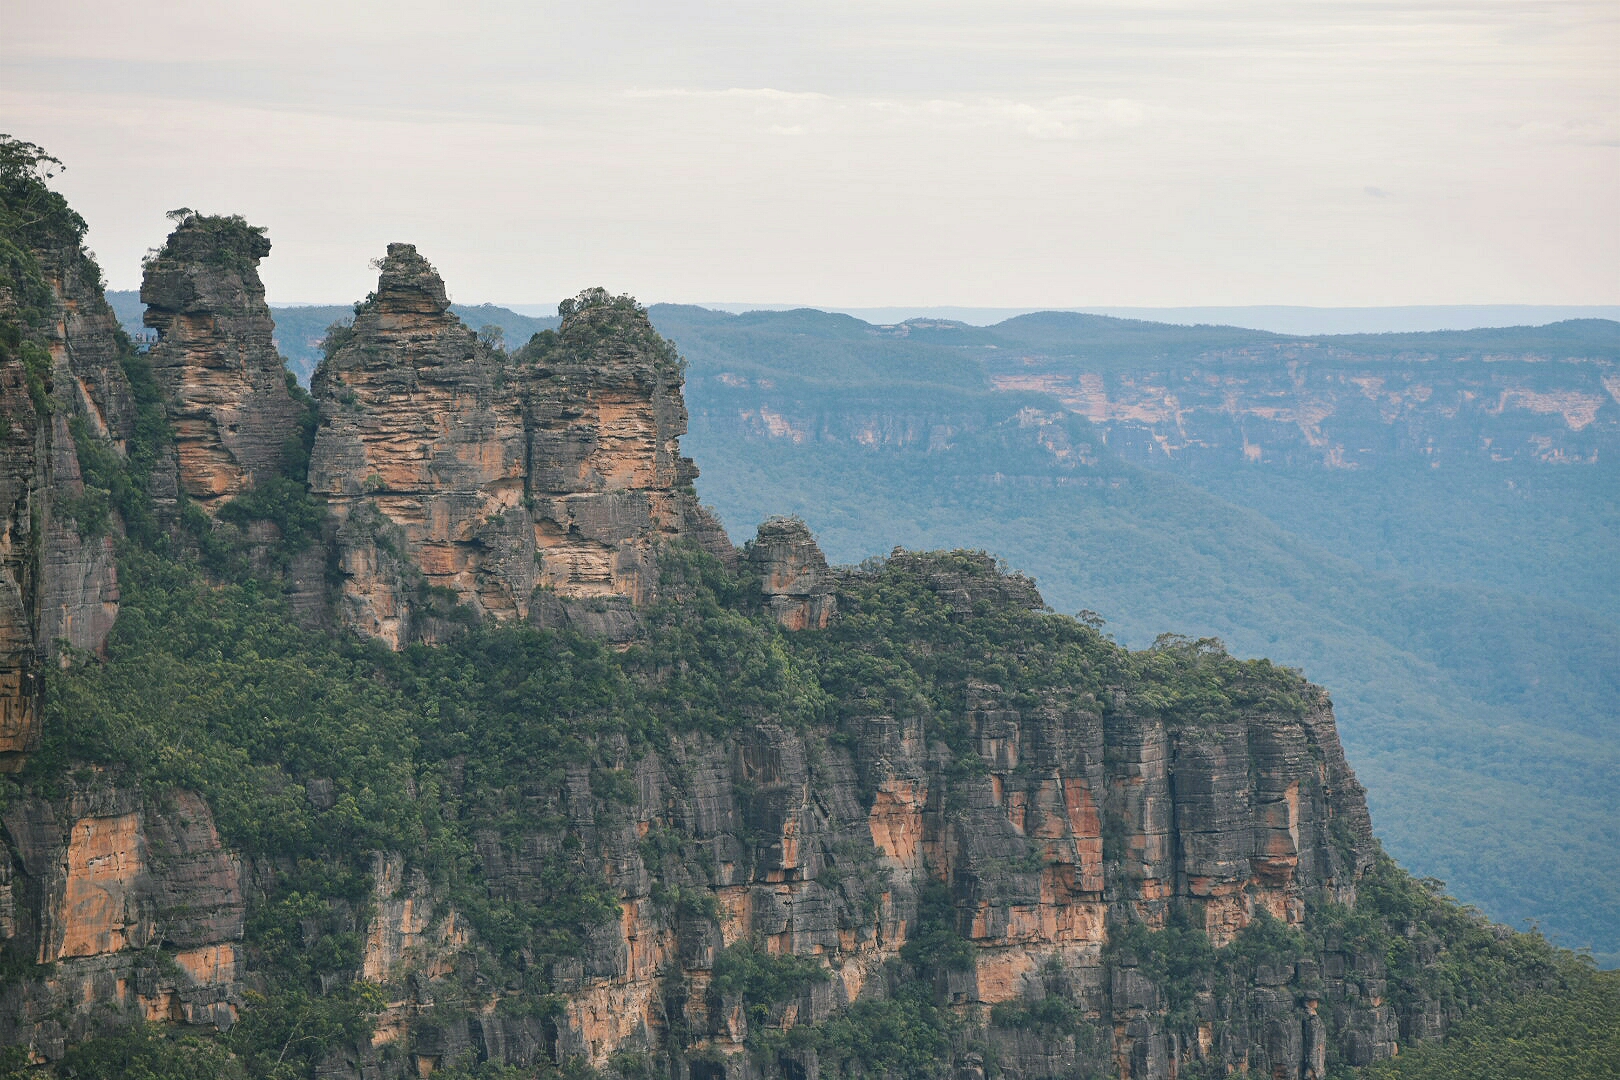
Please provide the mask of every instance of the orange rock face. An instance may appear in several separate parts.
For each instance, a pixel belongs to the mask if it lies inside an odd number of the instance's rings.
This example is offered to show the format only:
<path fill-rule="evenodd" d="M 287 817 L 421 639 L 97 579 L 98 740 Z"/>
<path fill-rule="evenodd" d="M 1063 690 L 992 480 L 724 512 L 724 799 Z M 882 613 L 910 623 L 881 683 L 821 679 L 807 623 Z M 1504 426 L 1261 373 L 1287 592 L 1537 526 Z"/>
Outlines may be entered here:
<path fill-rule="evenodd" d="M 66 879 L 57 919 L 63 930 L 60 943 L 42 942 L 45 949 L 38 962 L 47 964 L 64 958 L 118 952 L 129 944 L 131 922 L 139 918 L 132 894 L 138 878 L 147 872 L 141 846 L 144 839 L 138 814 L 132 812 L 104 818 L 86 817 L 72 824 L 66 858 Z M 136 937 L 145 937 L 136 929 Z"/>
<path fill-rule="evenodd" d="M 242 999 L 240 943 L 244 909 L 239 860 L 222 849 L 207 805 L 195 795 L 179 792 L 151 805 L 136 792 L 92 780 L 59 801 L 25 797 L 6 808 L 1 853 L 17 871 L 17 878 L 5 877 L 6 933 L 48 970 L 12 1001 L 16 1011 L 0 1019 L 0 1039 L 50 1059 L 59 1056 L 65 1024 L 81 1028 L 109 1007 L 157 1020 L 228 1028 Z"/>
<path fill-rule="evenodd" d="M 805 524 L 796 518 L 774 517 L 761 524 L 756 537 L 747 547 L 747 560 L 759 573 L 768 608 L 779 623 L 789 630 L 824 629 L 836 612 L 833 578 L 825 558 Z"/>

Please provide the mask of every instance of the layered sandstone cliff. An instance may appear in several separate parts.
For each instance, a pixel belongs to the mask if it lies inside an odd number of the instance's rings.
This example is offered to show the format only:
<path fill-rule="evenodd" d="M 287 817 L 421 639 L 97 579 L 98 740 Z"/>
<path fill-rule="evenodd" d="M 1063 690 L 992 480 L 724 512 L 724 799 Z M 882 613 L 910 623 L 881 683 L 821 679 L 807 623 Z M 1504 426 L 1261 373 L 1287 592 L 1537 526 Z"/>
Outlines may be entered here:
<path fill-rule="evenodd" d="M 723 533 L 698 505 L 690 486 L 697 469 L 679 453 L 677 439 L 686 430 L 677 359 L 633 302 L 596 291 L 568 304 L 561 330 L 509 357 L 489 346 L 451 312 L 443 281 L 411 245 L 394 244 L 382 264 L 379 283 L 311 381 L 321 417 L 310 464 L 311 489 L 326 499 L 336 520 L 344 622 L 394 645 L 442 637 L 446 604 L 460 605 L 476 618 L 576 625 L 623 639 L 633 627 L 632 610 L 656 596 L 656 553 L 659 541 L 695 534 L 719 552 L 730 552 Z"/>
<path fill-rule="evenodd" d="M 271 247 L 262 230 L 248 225 L 238 217 L 184 216 L 161 249 L 146 262 L 140 298 L 147 306 L 144 322 L 159 334 L 148 356 L 153 373 L 168 396 L 167 408 L 174 431 L 178 489 L 208 512 L 257 483 L 280 474 L 296 440 L 301 409 L 289 391 L 284 363 L 272 343 L 274 328 L 257 267 Z"/>
<path fill-rule="evenodd" d="M 66 649 L 100 651 L 118 612 L 118 586 L 112 539 L 121 526 L 104 490 L 87 491 L 76 442 L 93 439 L 113 455 L 121 455 L 134 426 L 134 400 L 121 362 L 129 346 L 102 294 L 99 268 L 80 247 L 77 234 L 51 236 L 30 253 L 37 268 L 38 296 L 0 288 L 0 320 L 14 324 L 20 337 L 16 353 L 0 363 L 0 407 L 5 415 L 0 437 L 0 505 L 4 510 L 4 529 L 0 536 L 0 772 L 18 768 L 39 737 L 40 666 Z"/>
<path fill-rule="evenodd" d="M 397 988 L 379 1044 L 413 1047 L 418 1069 L 474 1053 L 481 1060 L 527 1063 L 581 1056 L 600 1065 L 622 1051 L 703 1057 L 725 1077 L 815 1076 L 815 1054 L 764 1061 L 743 1051 L 751 1025 L 744 1004 L 713 991 L 713 967 L 724 946 L 751 941 L 771 953 L 818 957 L 832 977 L 770 1010 L 768 1028 L 819 1023 L 859 1000 L 892 993 L 887 972 L 919 930 L 920 896 L 936 881 L 948 889 L 952 932 L 970 943 L 970 964 L 938 974 L 948 1006 L 970 1019 L 977 1008 L 1063 995 L 1106 1037 L 1096 1045 L 992 1029 L 1002 1066 L 1029 1077 L 1098 1073 L 1163 1079 L 1195 1065 L 1300 1080 L 1324 1077 L 1326 1056 L 1359 1064 L 1393 1052 L 1406 1022 L 1385 1000 L 1379 961 L 1350 949 L 1273 963 L 1252 987 L 1198 989 L 1192 1032 L 1169 1021 L 1167 991 L 1110 941 L 1131 925 L 1157 930 L 1188 914 L 1218 948 L 1263 915 L 1298 928 L 1311 905 L 1351 902 L 1374 849 L 1363 795 L 1343 757 L 1324 695 L 1297 716 L 1257 713 L 1202 726 L 1170 725 L 1157 708 L 1125 698 L 1078 707 L 1066 686 L 1030 696 L 1010 687 L 971 682 L 960 708 L 979 767 L 970 769 L 917 719 L 873 714 L 846 720 L 839 740 L 766 722 L 724 738 L 693 734 L 643 757 L 605 746 L 614 767 L 630 772 L 635 798 L 625 807 L 593 790 L 591 769 L 576 768 L 549 798 L 562 830 L 480 848 L 485 878 L 494 894 L 533 896 L 545 864 L 569 849 L 597 853 L 623 914 L 600 929 L 584 957 L 553 972 L 562 1012 L 549 1031 L 498 1007 L 452 1015 L 431 1006 L 454 985 L 468 952 L 465 923 L 452 908 L 435 917 L 427 883 L 402 881 L 394 864 L 378 864 L 379 908 L 368 932 L 367 976 Z M 959 619 L 972 621 L 1009 604 L 1040 605 L 1028 579 L 999 575 L 987 559 L 966 563 L 898 552 L 880 573 L 921 579 Z"/>
<path fill-rule="evenodd" d="M 399 854 L 377 854 L 356 977 L 386 989 L 386 1003 L 369 1045 L 332 1047 L 321 1076 L 417 1076 L 458 1061 L 532 1066 L 580 1057 L 600 1067 L 642 1052 L 671 1062 L 672 1075 L 741 1079 L 832 1075 L 809 1048 L 759 1056 L 760 1034 L 818 1023 L 892 993 L 918 935 L 942 933 L 965 944 L 968 962 L 934 971 L 935 992 L 1017 1076 L 1101 1075 L 1168 1080 L 1191 1069 L 1322 1080 L 1327 1060 L 1363 1064 L 1440 1029 L 1432 1000 L 1392 1005 L 1380 959 L 1346 942 L 1260 964 L 1251 984 L 1196 983 L 1187 1002 L 1121 939 L 1132 928 L 1160 929 L 1186 918 L 1219 946 L 1263 916 L 1297 928 L 1324 902 L 1351 902 L 1374 849 L 1362 792 L 1343 759 L 1325 696 L 1293 714 L 1258 711 L 1197 725 L 1173 723 L 1150 701 L 1089 699 L 1061 682 L 1036 691 L 969 680 L 949 722 L 964 724 L 967 746 L 953 751 L 923 718 L 879 713 L 844 717 L 834 733 L 765 720 L 728 734 L 680 733 L 656 750 L 609 739 L 585 762 L 524 789 L 550 827 L 525 835 L 481 836 L 475 853 L 488 895 L 551 903 L 572 879 L 548 872 L 562 859 L 608 884 L 620 912 L 590 933 L 585 950 L 544 973 L 556 1013 L 534 1009 L 524 983 L 491 964 L 467 918 Z M 245 879 L 252 876 L 220 844 L 205 802 L 181 792 L 159 801 L 92 777 L 52 800 L 31 795 L 6 808 L 0 873 L 0 928 L 11 951 L 52 967 L 0 991 L 0 1038 L 48 1061 L 109 1023 L 107 1010 L 206 1028 L 228 1028 L 254 984 L 241 955 Z M 941 611 L 964 625 L 1041 601 L 1028 580 L 997 573 L 990 560 L 895 554 L 876 574 L 930 591 Z M 830 975 L 761 1012 L 715 983 L 721 952 L 746 941 L 769 953 L 813 957 Z M 1060 996 L 1094 1038 L 986 1023 L 985 1007 L 1023 1005 Z M 944 889 L 945 925 L 927 925 L 925 893 Z M 446 798 L 461 800 L 466 775 L 450 771 Z M 960 1075 L 977 1076 L 973 1054 L 957 1054 Z M 601 769 L 629 779 L 604 788 Z"/>
<path fill-rule="evenodd" d="M 1243 700 L 1202 654 L 1165 658 L 1160 682 L 1100 638 L 1043 668 L 1042 635 L 1084 632 L 1050 623 L 1035 585 L 980 554 L 895 555 L 859 571 L 832 571 L 802 522 L 776 518 L 762 526 L 716 620 L 763 629 L 760 663 L 795 666 L 820 705 L 793 717 L 760 707 L 691 724 L 660 715 L 645 737 L 591 735 L 590 717 L 561 717 L 582 752 L 492 794 L 488 761 L 414 759 L 428 813 L 470 838 L 450 868 L 439 851 L 371 852 L 368 902 L 317 900 L 298 928 L 309 942 L 332 930 L 359 948 L 352 970 L 326 971 L 297 992 L 325 996 L 359 980 L 388 991 L 374 1035 L 355 1046 L 332 1034 L 318 1076 L 417 1077 L 456 1063 L 663 1062 L 681 1080 L 802 1080 L 835 1074 L 810 1043 L 764 1039 L 900 993 L 914 979 L 978 1041 L 950 1049 L 955 1075 L 978 1080 L 992 1052 L 1005 1075 L 1168 1080 L 1194 1072 L 1324 1080 L 1330 1061 L 1359 1065 L 1442 1030 L 1442 1005 L 1419 986 L 1391 995 L 1381 956 L 1332 933 L 1264 954 L 1235 979 L 1209 968 L 1175 983 L 1143 944 L 1159 929 L 1187 930 L 1218 949 L 1264 927 L 1310 928 L 1313 910 L 1352 902 L 1375 853 L 1364 797 L 1341 752 L 1326 695 L 1306 685 Z M 320 418 L 309 482 L 330 507 L 342 621 L 395 646 L 439 639 L 471 619 L 560 625 L 626 641 L 662 588 L 660 555 L 684 537 L 735 565 L 735 552 L 692 492 L 679 361 L 633 302 L 594 289 L 563 305 L 564 324 L 510 356 L 490 348 L 450 313 L 442 280 L 409 245 L 391 245 L 376 290 L 315 376 Z M 16 972 L 0 982 L 0 1039 L 42 1062 L 135 1018 L 223 1031 L 265 982 L 249 965 L 245 912 L 287 868 L 264 851 L 226 851 L 204 798 L 80 766 L 12 790 L 0 816 L 0 945 Z M 34 353 L 0 362 L 0 495 L 8 512 L 0 565 L 0 753 L 14 762 L 38 738 L 38 673 L 55 640 L 98 649 L 117 610 L 111 541 L 120 523 L 86 486 L 79 444 L 120 455 L 135 425 L 125 359 L 87 261 L 75 247 L 42 254 L 55 312 Z M 254 266 L 266 249 L 256 229 L 191 218 L 148 269 L 159 373 L 177 431 L 176 490 L 215 510 L 283 468 L 291 426 Z M 610 918 L 576 927 L 585 947 L 549 952 L 533 941 L 501 954 L 473 928 L 475 905 L 546 908 L 605 882 Z M 741 945 L 813 959 L 828 975 L 762 1007 L 715 977 L 723 953 Z M 272 767 L 258 777 L 289 805 L 335 806 L 342 784 Z M 656 686 L 698 655 L 629 653 L 623 675 Z M 1017 1010 L 1061 998 L 1074 1021 L 1060 1033 L 1017 1022 Z M 1187 716 L 1173 705 L 1186 686 L 1234 695 Z M 952 962 L 933 965 L 911 948 L 932 938 L 962 947 Z M 475 883 L 467 910 L 422 866 Z M 669 639 L 723 651 L 729 639 L 687 627 Z M 508 795 L 523 808 L 465 825 Z M 879 608 L 881 634 L 846 629 Z M 683 709 L 649 689 L 637 707 Z M 515 706 L 551 720 L 549 701 Z"/>
<path fill-rule="evenodd" d="M 208 805 L 195 795 L 178 791 L 154 801 L 136 789 L 94 778 L 53 799 L 30 796 L 8 805 L 0 818 L 0 942 L 13 957 L 28 957 L 43 974 L 33 980 L 8 980 L 0 989 L 0 1044 L 24 1047 L 35 1061 L 59 1059 L 65 1047 L 105 1031 L 111 1016 L 229 1029 L 243 1000 L 239 946 L 243 931 L 244 904 L 239 857 L 221 848 Z"/>

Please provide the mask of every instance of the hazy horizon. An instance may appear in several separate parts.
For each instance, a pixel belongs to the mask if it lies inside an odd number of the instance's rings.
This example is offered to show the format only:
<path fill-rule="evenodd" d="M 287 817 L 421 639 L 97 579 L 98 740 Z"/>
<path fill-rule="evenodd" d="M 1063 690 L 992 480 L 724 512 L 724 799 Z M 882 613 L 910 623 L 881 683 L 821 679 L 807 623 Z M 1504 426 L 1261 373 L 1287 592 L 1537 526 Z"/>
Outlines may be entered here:
<path fill-rule="evenodd" d="M 787 304 L 760 304 L 719 301 L 696 303 L 652 299 L 644 301 L 649 307 L 665 302 L 739 314 L 755 311 L 785 311 L 805 309 L 849 315 L 875 325 L 890 325 L 916 318 L 935 318 L 985 327 L 1020 315 L 1041 312 L 1083 313 L 1181 325 L 1220 324 L 1285 334 L 1311 335 L 1412 332 L 1543 325 L 1569 319 L 1596 318 L 1620 321 L 1620 305 L 1396 305 L 1379 307 L 1275 305 L 1148 307 L 1051 307 L 899 306 L 852 307 L 811 303 Z M 452 300 L 462 306 L 492 305 L 529 317 L 554 317 L 557 304 Z M 353 301 L 304 302 L 300 301 L 271 301 L 275 308 L 342 306 Z"/>

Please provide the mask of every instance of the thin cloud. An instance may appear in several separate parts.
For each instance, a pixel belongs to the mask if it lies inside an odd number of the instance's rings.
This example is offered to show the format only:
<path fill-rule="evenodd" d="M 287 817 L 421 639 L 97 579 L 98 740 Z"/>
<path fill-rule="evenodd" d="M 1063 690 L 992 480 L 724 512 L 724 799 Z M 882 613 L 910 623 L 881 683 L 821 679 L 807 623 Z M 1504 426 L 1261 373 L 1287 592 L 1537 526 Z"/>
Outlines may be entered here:
<path fill-rule="evenodd" d="M 1033 100 L 977 96 L 919 98 L 881 97 L 786 91 L 768 87 L 732 89 L 700 90 L 681 88 L 637 88 L 623 92 L 626 98 L 683 103 L 699 108 L 744 104 L 766 121 L 763 130 L 779 134 L 803 134 L 813 131 L 829 132 L 882 125 L 939 130 L 1005 129 L 1037 139 L 1083 139 L 1140 127 L 1170 112 L 1164 107 L 1122 98 L 1105 99 L 1074 94 Z M 779 121 L 783 116 L 797 118 L 791 125 Z"/>

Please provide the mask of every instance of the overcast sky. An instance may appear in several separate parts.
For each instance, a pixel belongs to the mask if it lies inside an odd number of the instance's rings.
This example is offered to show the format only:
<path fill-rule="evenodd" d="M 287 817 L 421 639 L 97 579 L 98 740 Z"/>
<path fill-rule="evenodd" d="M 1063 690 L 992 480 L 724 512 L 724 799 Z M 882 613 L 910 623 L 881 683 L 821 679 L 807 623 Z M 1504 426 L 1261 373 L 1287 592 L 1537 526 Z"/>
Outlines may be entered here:
<path fill-rule="evenodd" d="M 1614 0 L 995 2 L 457 2 L 5 0 L 0 130 L 42 144 L 69 165 L 59 185 L 86 218 L 112 287 L 135 288 L 140 254 L 163 240 L 171 207 L 240 214 L 268 228 L 274 249 L 263 269 L 273 302 L 354 300 L 375 284 L 369 263 L 391 240 L 416 242 L 461 301 L 548 302 L 596 283 L 652 301 L 1008 306 L 1519 303 L 1620 303 L 1620 6 Z"/>

